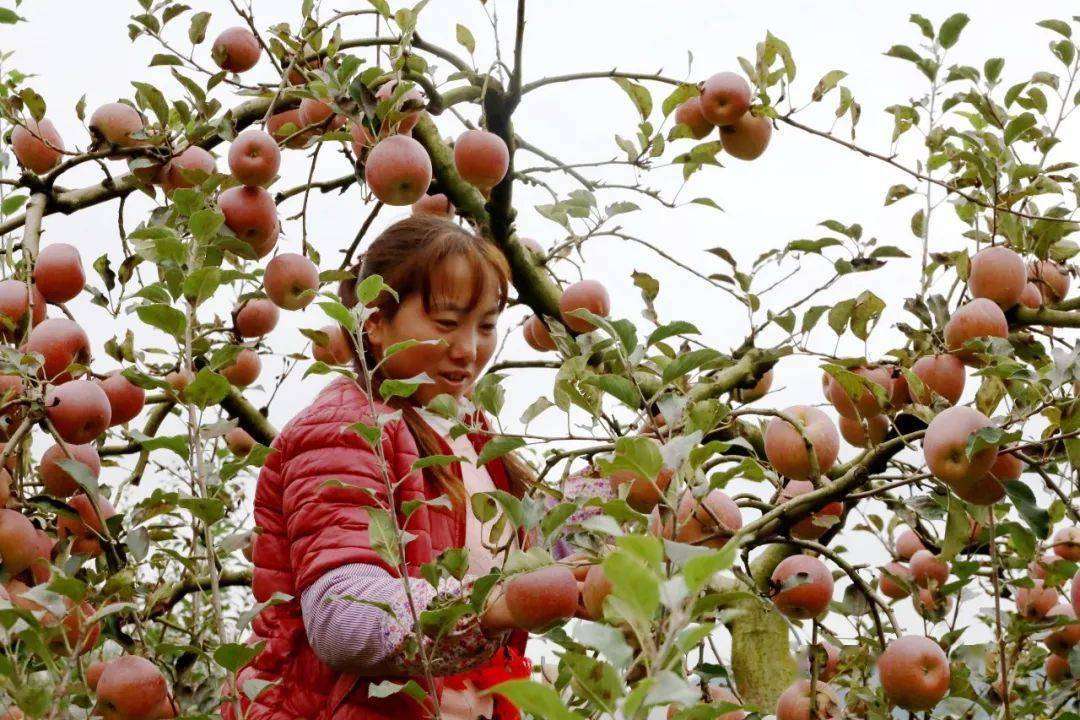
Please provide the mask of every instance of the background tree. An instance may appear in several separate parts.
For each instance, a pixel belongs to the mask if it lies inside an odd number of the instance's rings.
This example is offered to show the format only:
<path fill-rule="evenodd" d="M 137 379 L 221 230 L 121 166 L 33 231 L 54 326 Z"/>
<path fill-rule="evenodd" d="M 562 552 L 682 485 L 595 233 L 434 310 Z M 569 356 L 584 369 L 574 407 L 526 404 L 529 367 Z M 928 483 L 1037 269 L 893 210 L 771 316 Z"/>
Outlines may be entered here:
<path fill-rule="evenodd" d="M 276 432 L 265 411 L 290 373 L 355 375 L 338 363 L 379 281 L 364 285 L 352 310 L 335 300 L 335 288 L 365 240 L 396 206 L 452 215 L 500 244 L 512 264 L 516 305 L 527 306 L 524 336 L 545 358 L 498 362 L 472 393 L 475 404 L 503 416 L 507 375 L 539 367 L 555 373 L 550 393 L 530 404 L 517 429 L 503 424 L 485 457 L 518 450 L 537 463 L 542 479 L 523 502 L 499 494 L 475 505 L 544 538 L 530 553 L 507 553 L 501 575 L 550 565 L 547 544 L 565 535 L 594 559 L 586 599 L 594 619 L 549 631 L 559 662 L 500 690 L 537 717 L 739 716 L 738 706 L 779 717 L 889 717 L 904 710 L 940 717 L 1075 717 L 1080 635 L 1075 619 L 1077 539 L 1076 305 L 1068 292 L 1078 185 L 1059 143 L 1078 100 L 1075 22 L 1042 20 L 1051 53 L 1044 70 L 1010 79 L 1004 58 L 953 60 L 968 16 L 922 17 L 886 53 L 926 78 L 926 94 L 885 108 L 895 121 L 891 140 L 855 138 L 863 110 L 837 69 L 805 83 L 787 43 L 770 33 L 727 66 L 681 76 L 622 68 L 549 75 L 524 63 L 529 15 L 524 2 L 483 4 L 493 52 L 476 52 L 480 28 L 455 27 L 456 49 L 427 41 L 424 5 L 391 8 L 378 0 L 341 13 L 300 2 L 298 22 L 268 25 L 238 1 L 226 18 L 177 3 L 139 2 L 127 32 L 131 42 L 156 44 L 155 82 L 133 81 L 131 96 L 74 114 L 88 125 L 82 137 L 63 137 L 52 120 L 68 111 L 48 105 L 48 80 L 5 68 L 1 110 L 11 160 L 0 186 L 6 278 L 2 283 L 6 504 L 0 519 L 6 643 L 0 682 L 14 704 L 10 716 L 57 717 L 89 711 L 139 718 L 212 715 L 224 684 L 231 703 L 265 689 L 235 674 L 258 649 L 245 645 L 250 569 L 237 555 L 252 539 L 243 500 Z M 688 184 L 722 164 L 732 174 L 787 133 L 805 134 L 904 176 L 885 192 L 885 205 L 911 206 L 910 239 L 881 243 L 856 222 L 824 220 L 819 238 L 795 240 L 748 260 L 719 243 L 713 271 L 625 228 L 623 215 L 717 209 L 723 198 L 678 199 L 647 184 L 650 173 L 679 170 Z M 615 159 L 565 162 L 518 134 L 514 114 L 553 87 L 569 83 L 615 83 L 639 117 L 617 137 Z M 746 313 L 740 334 L 710 339 L 687 320 L 662 318 L 655 274 L 635 271 L 647 325 L 631 322 L 594 279 L 585 252 L 602 238 L 674 266 L 711 290 L 703 301 Z M 352 189 L 364 193 L 354 240 L 334 259 L 308 230 L 311 198 Z M 74 238 L 41 238 L 53 220 L 105 203 L 118 207 L 118 240 L 85 266 Z M 769 408 L 770 385 L 799 357 L 823 368 L 822 388 L 804 389 L 797 407 Z M 574 471 L 609 476 L 620 498 L 584 502 L 593 516 L 567 524 L 582 502 L 563 502 L 558 481 Z M 911 266 L 919 270 L 884 352 L 869 343 L 889 309 L 883 286 Z M 518 236 L 520 195 L 549 194 L 535 209 L 561 239 L 536 244 Z M 896 557 L 884 569 L 866 565 L 854 541 L 874 536 Z M 289 314 L 318 307 L 325 319 L 301 315 L 306 348 L 276 328 Z M 120 331 L 104 340 L 85 333 L 83 312 L 107 315 Z M 931 231 L 949 210 L 964 228 L 938 252 Z M 287 163 L 305 165 L 307 182 L 287 188 L 274 178 Z M 529 432 L 541 414 L 565 417 L 565 433 Z M 428 627 L 445 626 L 459 608 L 427 612 Z M 351 167 L 340 177 L 319 172 L 328 155 Z M 139 193 L 153 199 L 145 216 L 124 215 Z M 459 572 L 449 555 L 429 569 L 432 577 Z M 371 517 L 394 537 L 395 517 L 372 509 Z M 400 562 L 399 532 L 383 549 L 389 562 Z M 285 361 L 271 382 L 261 364 L 275 355 Z M 392 383 L 383 393 L 410 394 L 415 383 Z M 88 185 L 68 183 L 89 169 L 100 174 Z M 0 9 L 0 21 L 20 26 L 17 12 Z M 85 290 L 93 306 L 70 311 Z"/>

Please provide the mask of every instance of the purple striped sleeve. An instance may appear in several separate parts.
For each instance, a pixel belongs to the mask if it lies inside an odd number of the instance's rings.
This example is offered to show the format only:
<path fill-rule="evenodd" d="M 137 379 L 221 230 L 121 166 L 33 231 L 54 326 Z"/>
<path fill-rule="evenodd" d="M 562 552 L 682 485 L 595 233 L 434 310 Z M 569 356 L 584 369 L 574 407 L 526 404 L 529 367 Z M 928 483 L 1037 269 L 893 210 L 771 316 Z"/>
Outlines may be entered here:
<path fill-rule="evenodd" d="M 376 565 L 349 564 L 326 573 L 301 594 L 301 608 L 308 640 L 315 654 L 324 662 L 336 670 L 370 676 L 418 674 L 423 671 L 419 653 L 409 649 L 408 639 L 416 634 L 414 622 L 402 581 Z M 465 616 L 455 629 L 436 642 L 429 637 L 424 640 L 432 671 L 437 676 L 454 674 L 478 665 L 488 659 L 501 644 L 502 636 L 491 640 L 485 636 L 474 616 Z M 410 590 L 418 613 L 425 610 L 438 593 L 459 593 L 466 590 L 456 581 L 447 581 L 437 590 L 425 581 L 409 578 Z"/>

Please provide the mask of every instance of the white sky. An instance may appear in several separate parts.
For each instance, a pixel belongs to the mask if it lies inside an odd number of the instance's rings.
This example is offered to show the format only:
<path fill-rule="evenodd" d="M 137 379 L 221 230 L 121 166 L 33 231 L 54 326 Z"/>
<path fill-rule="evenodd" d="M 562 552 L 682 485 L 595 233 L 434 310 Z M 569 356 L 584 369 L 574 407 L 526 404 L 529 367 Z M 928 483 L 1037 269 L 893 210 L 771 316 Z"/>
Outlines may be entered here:
<path fill-rule="evenodd" d="M 525 80 L 573 71 L 619 68 L 700 80 L 719 70 L 738 70 L 737 55 L 750 57 L 768 29 L 789 43 L 798 65 L 795 97 L 801 105 L 824 72 L 840 68 L 864 111 L 857 138 L 862 145 L 887 153 L 893 119 L 882 108 L 923 93 L 925 80 L 910 64 L 881 54 L 893 43 L 917 45 L 922 37 L 906 17 L 916 11 L 938 23 L 954 11 L 967 10 L 973 19 L 947 60 L 981 67 L 987 57 L 1006 55 L 1003 86 L 1028 78 L 1033 70 L 1061 68 L 1046 48 L 1053 35 L 1033 24 L 1047 17 L 1068 18 L 1075 5 L 1067 2 L 992 3 L 930 2 L 893 3 L 776 1 L 771 3 L 653 2 L 584 3 L 577 0 L 531 2 L 525 48 Z M 726 265 L 703 250 L 720 244 L 746 265 L 760 253 L 794 239 L 826 234 L 816 224 L 827 217 L 864 225 L 865 234 L 918 255 L 918 244 L 907 225 L 920 200 L 909 199 L 886 209 L 881 205 L 888 186 L 906 180 L 899 172 L 783 125 L 760 161 L 709 169 L 694 176 L 679 198 L 712 197 L 726 212 L 695 206 L 673 211 L 628 194 L 602 193 L 601 205 L 623 198 L 638 202 L 644 211 L 620 217 L 620 225 L 705 273 L 727 271 Z M 152 81 L 174 97 L 180 93 L 167 68 L 145 68 L 150 56 L 162 49 L 147 37 L 129 43 L 125 27 L 136 2 L 34 2 L 19 8 L 31 23 L 0 27 L 0 46 L 14 54 L 4 65 L 39 75 L 31 84 L 49 103 L 49 115 L 69 145 L 85 146 L 89 138 L 74 114 L 75 102 L 85 93 L 88 113 L 100 104 L 133 95 L 130 80 Z M 612 292 L 614 316 L 634 319 L 644 336 L 650 326 L 640 315 L 643 305 L 629 273 L 641 269 L 659 278 L 662 288 L 656 305 L 663 321 L 688 319 L 701 328 L 705 343 L 725 351 L 739 344 L 747 331 L 745 311 L 724 295 L 638 246 L 603 237 L 585 245 L 585 275 L 602 280 Z M 549 87 L 526 96 L 515 117 L 518 134 L 569 163 L 621 156 L 612 135 L 633 136 L 638 115 L 623 92 L 610 80 Z M 898 304 L 917 282 L 918 263 L 892 260 L 886 270 L 850 276 L 814 305 L 851 298 L 868 287 L 893 305 L 871 338 L 869 352 L 878 355 L 904 342 L 891 323 L 907 319 Z M 308 233 L 324 259 L 323 269 L 332 268 L 368 212 L 356 187 L 341 195 L 311 196 Z M 69 242 L 80 248 L 87 266 L 104 251 L 119 259 L 115 202 L 70 216 L 47 217 L 44 242 Z M 468 24 L 476 38 L 481 65 L 491 61 L 491 30 L 477 1 L 432 0 L 418 25 L 424 38 L 453 49 L 455 23 Z M 822 402 L 816 359 L 789 357 L 777 369 L 773 407 Z M 565 238 L 561 228 L 531 211 L 532 204 L 549 201 L 544 193 L 518 186 L 519 231 L 549 247 Z M 526 371 L 506 382 L 509 427 L 541 391 L 550 396 L 550 371 Z M 301 384 L 295 371 L 272 405 L 271 420 L 280 428 L 327 380 L 316 376 Z M 324 326 L 328 321 L 314 305 L 305 312 L 286 314 L 271 340 L 273 352 L 299 351 L 306 341 L 294 328 Z M 100 348 L 117 325 L 84 294 L 71 307 L 95 340 L 101 370 L 112 366 Z M 799 277 L 765 305 L 778 308 L 823 278 L 824 260 L 808 258 Z M 946 206 L 935 215 L 931 241 L 934 249 L 960 249 L 967 243 Z M 298 16 L 299 0 L 257 0 L 257 23 L 263 27 Z M 303 152 L 288 151 L 277 190 L 303 183 L 308 167 Z M 214 12 L 207 38 L 237 23 L 227 1 L 191 3 Z M 670 196 L 678 189 L 681 167 L 654 171 L 640 181 Z M 817 128 L 828 128 L 837 97 L 836 92 L 798 117 Z M 323 151 L 317 177 L 333 178 L 349 170 L 342 155 Z M 151 205 L 144 196 L 130 197 L 125 224 L 132 230 Z M 63 179 L 66 186 L 100 181 L 100 172 L 86 165 Z M 168 25 L 168 36 L 181 48 L 188 48 L 186 15 Z M 299 251 L 299 222 L 290 221 L 278 249 Z M 811 346 L 831 353 L 835 337 L 822 320 Z M 515 332 L 503 358 L 524 359 L 534 356 Z M 857 559 L 872 564 L 884 560 L 882 549 L 861 541 Z M 511 39 L 513 2 L 498 2 L 504 39 Z M 561 432 L 557 410 L 536 421 L 531 430 Z M 461 125 L 447 113 L 437 120 L 444 135 L 457 136 Z M 841 344 L 839 354 L 861 355 L 864 351 L 850 335 Z M 270 80 L 270 64 L 264 61 L 244 79 Z M 264 379 L 269 381 L 280 367 L 280 360 L 264 356 Z M 512 328 L 525 315 L 519 308 L 503 317 L 501 329 Z M 370 32 L 370 20 L 349 24 L 351 36 Z M 283 219 L 299 211 L 299 197 L 281 207 Z M 383 212 L 376 230 L 408 211 Z M 138 345 L 156 344 L 151 330 L 137 333 Z M 1056 159 L 1075 157 L 1075 144 L 1058 149 Z M 209 41 L 196 50 L 200 62 L 209 63 Z M 544 163 L 520 152 L 518 167 Z M 656 108 L 669 89 L 653 85 Z M 565 193 L 575 184 L 547 175 Z M 217 306 L 226 312 L 232 300 L 221 293 Z M 687 51 L 694 53 L 693 69 L 687 73 Z M 905 601 L 899 615 L 913 618 Z M 847 136 L 846 119 L 837 132 Z M 325 2 L 327 16 L 336 4 Z"/>

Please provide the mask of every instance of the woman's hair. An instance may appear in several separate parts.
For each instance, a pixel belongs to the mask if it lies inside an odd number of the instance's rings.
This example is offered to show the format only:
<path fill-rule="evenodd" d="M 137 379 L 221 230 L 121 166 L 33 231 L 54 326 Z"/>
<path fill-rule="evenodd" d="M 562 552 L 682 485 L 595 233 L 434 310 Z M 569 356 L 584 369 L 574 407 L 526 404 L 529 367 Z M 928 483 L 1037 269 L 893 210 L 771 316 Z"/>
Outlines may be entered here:
<path fill-rule="evenodd" d="M 354 277 L 340 282 L 339 293 L 343 304 L 351 308 L 357 303 L 356 285 L 372 275 L 379 275 L 397 294 L 397 299 L 385 290 L 369 306 L 379 311 L 385 320 L 392 320 L 407 297 L 418 292 L 425 311 L 430 311 L 437 299 L 450 290 L 435 271 L 447 258 L 462 257 L 468 264 L 472 278 L 469 311 L 480 301 L 492 270 L 497 280 L 500 312 L 506 307 L 510 280 L 510 268 L 501 250 L 491 241 L 480 237 L 449 220 L 427 215 L 415 215 L 392 224 L 374 240 L 351 270 Z M 416 440 L 421 457 L 441 454 L 442 449 L 437 435 L 417 412 L 413 401 L 395 396 L 388 403 L 402 411 L 403 418 Z M 528 464 L 512 453 L 503 456 L 511 491 L 520 497 L 537 476 Z M 433 466 L 428 469 L 454 504 L 464 504 L 465 492 L 460 480 L 452 474 L 447 466 Z M 355 370 L 362 374 L 361 351 L 369 372 L 378 362 L 365 336 L 360 352 L 349 342 Z M 372 378 L 372 390 L 376 391 L 384 378 L 378 370 Z"/>

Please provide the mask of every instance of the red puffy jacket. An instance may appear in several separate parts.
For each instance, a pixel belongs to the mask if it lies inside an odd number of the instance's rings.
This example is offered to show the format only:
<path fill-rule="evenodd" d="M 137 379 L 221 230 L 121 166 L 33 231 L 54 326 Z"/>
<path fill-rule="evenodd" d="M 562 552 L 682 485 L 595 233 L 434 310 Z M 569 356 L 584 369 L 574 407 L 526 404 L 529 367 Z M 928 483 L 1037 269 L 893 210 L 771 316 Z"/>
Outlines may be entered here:
<path fill-rule="evenodd" d="M 271 445 L 276 451 L 269 456 L 258 478 L 254 514 L 262 533 L 255 535 L 252 591 L 257 602 L 265 602 L 277 591 L 291 596 L 293 600 L 263 609 L 253 621 L 250 642 L 266 641 L 263 651 L 237 674 L 245 720 L 400 720 L 430 716 L 429 710 L 400 692 L 381 699 L 367 698 L 368 679 L 336 671 L 320 661 L 307 642 L 299 600 L 301 593 L 324 573 L 351 562 L 375 564 L 397 575 L 371 547 L 365 506 L 387 502 L 386 487 L 374 449 L 348 426 L 358 422 L 374 425 L 367 397 L 352 379 L 340 378 L 327 385 L 313 403 L 290 421 Z M 444 549 L 464 546 L 466 512 L 423 505 L 408 517 L 406 529 L 417 537 L 405 549 L 409 575 L 418 576 L 420 564 L 431 561 Z M 432 478 L 410 469 L 418 457 L 417 443 L 403 421 L 398 419 L 384 427 L 383 450 L 393 482 L 400 482 L 394 508 L 409 500 L 433 499 L 443 494 Z M 505 468 L 497 459 L 486 466 L 496 487 L 509 491 Z M 510 643 L 518 661 L 514 673 L 521 675 L 521 655 L 527 635 L 517 632 Z M 478 452 L 491 436 L 482 433 L 468 436 Z M 221 710 L 224 720 L 235 720 L 231 701 L 224 702 Z M 264 688 L 254 701 L 248 701 L 244 689 Z M 376 413 L 391 413 L 394 409 L 376 400 Z M 487 421 L 481 412 L 477 418 L 486 429 Z M 435 694 L 441 691 L 442 681 L 436 680 Z M 423 678 L 411 678 L 424 686 Z M 517 714 L 504 711 L 503 718 Z"/>

